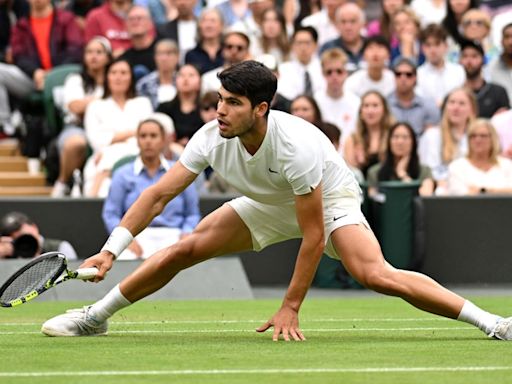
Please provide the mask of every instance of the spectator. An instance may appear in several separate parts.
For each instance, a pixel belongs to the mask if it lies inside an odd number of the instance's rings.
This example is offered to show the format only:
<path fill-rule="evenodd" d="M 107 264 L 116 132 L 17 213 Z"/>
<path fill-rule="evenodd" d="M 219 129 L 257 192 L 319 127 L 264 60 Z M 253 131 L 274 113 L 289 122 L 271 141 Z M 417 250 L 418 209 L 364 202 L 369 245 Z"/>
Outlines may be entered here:
<path fill-rule="evenodd" d="M 138 80 L 142 77 L 155 70 L 156 68 L 154 57 L 155 47 L 154 27 L 149 12 L 145 7 L 135 6 L 129 10 L 126 21 L 126 28 L 131 40 L 131 47 L 126 50 L 120 57 L 129 62 L 133 69 L 135 75 L 135 79 Z"/>
<path fill-rule="evenodd" d="M 482 47 L 485 53 L 485 59 L 484 64 L 487 64 L 499 56 L 500 51 L 498 47 L 494 45 L 490 36 L 491 26 L 491 18 L 489 14 L 483 10 L 477 9 L 470 9 L 464 13 L 461 23 L 462 29 L 462 37 L 466 40 L 478 42 Z"/>
<path fill-rule="evenodd" d="M 271 9 L 275 9 L 275 0 L 249 0 L 248 2 L 249 8 L 251 12 L 244 20 L 238 21 L 231 26 L 231 29 L 243 32 L 249 37 L 250 41 L 250 46 L 252 50 L 256 45 L 261 36 L 263 14 L 266 10 Z"/>
<path fill-rule="evenodd" d="M 153 111 L 149 99 L 135 96 L 135 87 L 133 74 L 130 64 L 125 60 L 118 58 L 108 65 L 103 98 L 90 103 L 85 114 L 84 125 L 88 141 L 93 151 L 84 168 L 84 194 L 89 197 L 105 197 L 109 189 L 108 178 L 113 165 L 124 156 L 137 154 L 138 150 L 134 136 L 139 122 L 148 117 Z"/>
<path fill-rule="evenodd" d="M 344 155 L 345 159 L 350 166 L 360 170 L 366 178 L 367 172 L 370 167 L 380 161 L 385 152 L 388 132 L 393 122 L 394 121 L 385 98 L 378 91 L 368 91 L 361 99 L 356 132 L 346 138 L 344 146 Z"/>
<path fill-rule="evenodd" d="M 417 152 L 417 141 L 415 132 L 410 125 L 404 122 L 396 122 L 390 129 L 387 141 L 386 150 L 383 161 L 371 167 L 368 171 L 367 183 L 369 196 L 374 196 L 378 194 L 378 187 L 380 182 L 387 181 L 400 181 L 406 183 L 416 180 L 421 182 L 419 192 L 420 196 L 428 196 L 433 194 L 434 190 L 434 181 L 429 167 L 421 164 Z"/>
<path fill-rule="evenodd" d="M 140 152 L 135 160 L 123 165 L 114 171 L 111 187 L 103 208 L 102 217 L 108 232 L 112 231 L 119 223 L 122 217 L 137 198 L 145 189 L 159 180 L 175 162 L 164 159 L 162 153 L 166 144 L 166 137 L 172 129 L 172 121 L 166 115 L 157 117 L 155 115 L 150 116 L 139 124 L 136 135 L 138 145 Z M 199 199 L 195 186 L 191 185 L 169 203 L 159 215 L 155 217 L 146 229 L 139 234 L 119 257 L 120 260 L 146 258 L 158 250 L 169 246 L 191 233 L 200 220 Z M 167 117 L 166 129 L 163 125 L 163 117 Z"/>
<path fill-rule="evenodd" d="M 10 1 L 4 0 L 0 2 L 0 24 L 3 28 L 0 28 L 0 63 L 5 62 L 12 63 L 12 56 L 9 48 L 12 28 L 15 24 L 17 20 L 23 17 L 27 17 L 29 14 L 30 8 L 27 0 Z"/>
<path fill-rule="evenodd" d="M 230 27 L 234 25 L 237 21 L 243 21 L 249 18 L 251 14 L 251 12 L 248 6 L 248 0 L 226 0 L 217 5 L 216 7 L 220 12 L 224 21 L 226 27 Z"/>
<path fill-rule="evenodd" d="M 224 34 L 222 53 L 224 64 L 220 67 L 214 69 L 207 72 L 202 75 L 201 84 L 201 94 L 204 94 L 209 91 L 217 91 L 220 86 L 220 82 L 216 75 L 224 69 L 232 65 L 243 61 L 249 58 L 249 52 L 250 42 L 249 37 L 244 33 L 239 31 L 231 30 Z"/>
<path fill-rule="evenodd" d="M 391 61 L 398 57 L 406 57 L 412 59 L 419 65 L 423 64 L 425 60 L 425 57 L 422 51 L 419 37 L 420 33 L 420 21 L 418 17 L 410 7 L 404 6 L 395 12 L 392 19 L 392 25 L 399 43 L 391 49 Z"/>
<path fill-rule="evenodd" d="M 199 18 L 198 25 L 198 43 L 194 48 L 187 52 L 185 59 L 185 63 L 194 65 L 199 69 L 201 74 L 222 66 L 224 62 L 222 55 L 222 37 L 224 24 L 221 13 L 215 8 L 203 10 Z"/>
<path fill-rule="evenodd" d="M 459 45 L 462 42 L 463 38 L 461 34 L 461 22 L 464 13 L 470 9 L 478 9 L 478 0 L 447 0 L 446 4 L 447 6 L 447 10 L 446 15 L 442 22 L 442 25 L 448 33 L 447 45 L 448 45 L 447 53 L 448 57 L 447 56 L 448 61 L 456 63 L 458 62 Z"/>
<path fill-rule="evenodd" d="M 175 41 L 170 39 L 162 39 L 155 44 L 155 61 L 157 69 L 137 81 L 136 88 L 138 95 L 148 97 L 151 101 L 154 110 L 159 104 L 173 100 L 176 94 L 175 80 L 179 58 L 179 51 Z"/>
<path fill-rule="evenodd" d="M 150 0 L 144 1 L 136 1 L 137 4 L 145 7 L 149 10 L 152 20 L 155 25 L 165 24 L 168 20 L 173 20 L 177 17 L 178 13 L 176 5 L 174 0 Z"/>
<path fill-rule="evenodd" d="M 292 101 L 290 107 L 290 113 L 301 118 L 318 127 L 323 126 L 323 121 L 320 109 L 314 98 L 310 96 L 304 95 L 300 95 L 293 100 Z"/>
<path fill-rule="evenodd" d="M 302 20 L 307 17 L 320 11 L 321 9 L 321 0 L 283 0 L 283 13 L 285 17 L 287 24 L 287 28 L 294 30 L 301 26 Z"/>
<path fill-rule="evenodd" d="M 82 168 L 86 160 L 87 140 L 83 126 L 83 117 L 88 105 L 94 100 L 99 99 L 103 96 L 106 68 L 113 57 L 110 44 L 106 38 L 99 36 L 89 41 L 85 48 L 82 65 L 82 72 L 78 74 L 71 74 L 66 78 L 63 89 L 64 128 L 60 133 L 57 140 L 57 145 L 59 156 L 59 174 L 52 191 L 52 197 L 62 197 L 69 194 L 69 183 L 74 170 Z"/>
<path fill-rule="evenodd" d="M 324 121 L 335 125 L 339 130 L 344 132 L 344 137 L 348 136 L 356 130 L 357 112 L 359 110 L 360 100 L 356 95 L 349 93 L 344 93 L 343 87 L 347 74 L 346 65 L 348 60 L 346 55 L 340 48 L 332 48 L 323 52 L 321 57 L 322 71 L 326 81 L 326 89 L 317 91 L 314 96 L 322 114 Z"/>
<path fill-rule="evenodd" d="M 55 239 L 45 238 L 40 232 L 38 225 L 24 213 L 12 211 L 4 215 L 0 220 L 0 259 L 21 257 L 19 258 L 31 258 L 47 252 L 54 251 L 63 253 L 69 260 L 73 260 L 77 259 L 77 255 L 73 247 L 68 241 Z"/>
<path fill-rule="evenodd" d="M 502 31 L 502 47 L 503 51 L 499 57 L 493 62 L 489 66 L 490 80 L 506 88 L 509 100 L 512 100 L 512 83 L 510 75 L 512 71 L 512 22 L 504 27 Z"/>
<path fill-rule="evenodd" d="M 102 5 L 103 1 L 101 0 L 70 0 L 66 7 L 66 9 L 73 13 L 75 15 L 75 19 L 83 31 L 85 28 L 85 20 L 88 13 L 92 10 Z"/>
<path fill-rule="evenodd" d="M 318 35 L 317 43 L 320 46 L 331 40 L 338 38 L 339 34 L 336 24 L 336 17 L 338 10 L 347 0 L 320 0 L 321 4 L 321 10 L 303 18 L 300 26 L 307 27 L 312 27 L 317 31 Z"/>
<path fill-rule="evenodd" d="M 199 103 L 201 84 L 201 77 L 197 68 L 188 64 L 181 67 L 178 72 L 176 80 L 176 85 L 177 93 L 174 99 L 171 101 L 163 103 L 158 106 L 157 111 L 165 114 L 171 117 L 176 124 L 175 126 L 177 143 L 184 147 L 193 135 L 203 124 L 199 111 Z"/>
<path fill-rule="evenodd" d="M 336 25 L 338 32 L 338 36 L 322 45 L 320 49 L 321 54 L 327 49 L 336 47 L 342 49 L 348 57 L 347 70 L 352 73 L 361 68 L 361 63 L 364 52 L 365 41 L 363 37 L 364 26 L 366 21 L 365 15 L 362 9 L 356 3 L 345 3 L 336 12 Z"/>
<path fill-rule="evenodd" d="M 499 139 L 501 151 L 501 155 L 506 157 L 512 159 L 512 110 L 508 110 L 508 111 L 498 114 L 492 117 L 491 121 L 497 132 Z"/>
<path fill-rule="evenodd" d="M 510 104 L 506 90 L 499 85 L 487 82 L 483 78 L 482 70 L 484 63 L 484 52 L 482 47 L 479 43 L 471 41 L 465 41 L 461 47 L 460 62 L 466 73 L 466 79 L 465 86 L 472 90 L 477 98 L 478 106 L 478 117 L 490 118 L 495 114 L 505 111 L 510 108 Z"/>
<path fill-rule="evenodd" d="M 497 194 L 512 193 L 512 160 L 499 156 L 499 139 L 493 126 L 488 120 L 482 119 L 477 119 L 471 123 L 468 129 L 469 147 L 467 156 L 455 160 L 449 165 L 448 188 L 449 194 L 458 195 Z"/>
<path fill-rule="evenodd" d="M 446 180 L 448 176 L 448 167 L 449 163 L 456 159 L 466 155 L 468 148 L 467 137 L 466 133 L 469 125 L 477 117 L 477 104 L 476 99 L 472 91 L 466 88 L 457 88 L 449 93 L 442 107 L 442 115 L 441 122 L 439 127 L 433 127 L 424 132 L 420 140 L 418 151 L 421 163 L 429 166 L 432 171 L 433 176 L 437 184 L 436 193 L 443 194 L 446 192 Z"/>
<path fill-rule="evenodd" d="M 30 1 L 30 17 L 20 19 L 12 30 L 11 39 L 11 46 L 14 63 L 21 71 L 14 67 L 7 67 L 7 74 L 5 65 L 0 68 L 0 88 L 11 90 L 15 94 L 22 97 L 27 95 L 34 90 L 43 90 L 46 74 L 53 68 L 63 64 L 78 63 L 82 60 L 83 42 L 83 33 L 75 20 L 74 15 L 67 11 L 54 8 L 50 0 L 41 0 L 37 1 Z M 48 138 L 44 137 L 41 122 L 34 119 L 31 123 L 27 123 L 23 154 L 30 158 L 29 163 L 32 169 L 39 168 L 41 150 Z"/>
<path fill-rule="evenodd" d="M 127 49 L 131 47 L 131 42 L 129 34 L 126 27 L 126 21 L 127 15 L 132 5 L 132 0 L 106 0 L 103 5 L 90 11 L 87 15 L 85 21 L 85 40 L 88 41 L 96 36 L 102 36 L 108 39 L 112 47 L 114 58 L 118 57 Z"/>
<path fill-rule="evenodd" d="M 271 102 L 270 108 L 276 110 L 284 111 L 289 113 L 290 109 L 291 100 L 287 99 L 282 95 L 280 93 L 276 92 Z M 277 79 L 279 79 L 279 71 L 278 64 L 276 58 L 272 55 L 268 54 L 264 54 L 258 57 L 258 61 L 262 63 L 273 72 Z"/>
<path fill-rule="evenodd" d="M 447 0 L 412 0 L 411 4 L 411 8 L 419 18 L 422 29 L 423 28 L 430 24 L 440 24 L 446 16 L 447 6 Z"/>
<path fill-rule="evenodd" d="M 362 95 L 371 90 L 377 91 L 386 97 L 388 95 L 395 90 L 395 81 L 393 73 L 387 66 L 390 58 L 390 50 L 388 41 L 380 36 L 374 36 L 366 39 L 363 51 L 363 55 L 364 59 L 367 64 L 367 68 L 360 69 L 349 76 L 345 82 L 344 87 L 344 91 L 348 93 L 352 93 L 361 97 Z"/>
<path fill-rule="evenodd" d="M 380 0 L 380 15 L 379 19 L 374 20 L 369 23 L 367 27 L 367 36 L 371 36 L 380 35 L 390 41 L 390 46 L 393 48 L 398 45 L 398 40 L 396 37 L 395 32 L 392 26 L 392 17 L 395 12 L 402 7 L 408 2 L 404 0 Z"/>
<path fill-rule="evenodd" d="M 176 18 L 163 24 L 157 25 L 158 38 L 172 39 L 176 41 L 180 51 L 180 58 L 184 59 L 186 54 L 189 50 L 193 49 L 196 44 L 197 30 L 197 21 L 194 13 L 194 9 L 196 6 L 197 0 L 175 0 L 175 4 L 178 14 Z"/>
<path fill-rule="evenodd" d="M 422 49 L 425 55 L 426 59 L 425 63 L 418 67 L 417 78 L 418 82 L 417 89 L 418 94 L 424 97 L 435 100 L 437 106 L 441 106 L 442 101 L 448 94 L 452 90 L 463 85 L 465 80 L 465 75 L 464 70 L 461 65 L 449 62 L 445 58 L 448 49 L 447 40 L 447 32 L 442 26 L 431 24 L 424 29 L 421 33 L 420 39 L 422 44 Z"/>
<path fill-rule="evenodd" d="M 262 15 L 261 28 L 261 35 L 252 48 L 252 56 L 257 58 L 264 54 L 270 54 L 276 58 L 278 64 L 289 60 L 290 49 L 290 45 L 286 28 L 286 23 L 283 14 L 279 11 L 273 8 L 269 8 L 264 11 Z"/>
<path fill-rule="evenodd" d="M 319 90 L 325 88 L 325 82 L 322 73 L 320 61 L 316 55 L 318 36 L 314 28 L 310 27 L 301 27 L 296 29 L 292 37 L 292 43 L 293 59 L 280 65 L 279 70 L 278 93 L 290 100 L 295 98 L 300 95 L 305 94 L 311 96 Z"/>
<path fill-rule="evenodd" d="M 395 76 L 396 88 L 394 92 L 389 95 L 388 100 L 391 110 L 395 118 L 399 121 L 408 123 L 413 129 L 418 139 L 427 128 L 438 124 L 440 119 L 440 112 L 433 99 L 416 95 L 415 88 L 417 81 L 417 75 L 416 64 L 411 60 L 407 58 L 402 58 L 398 57 L 393 63 L 393 69 Z"/>

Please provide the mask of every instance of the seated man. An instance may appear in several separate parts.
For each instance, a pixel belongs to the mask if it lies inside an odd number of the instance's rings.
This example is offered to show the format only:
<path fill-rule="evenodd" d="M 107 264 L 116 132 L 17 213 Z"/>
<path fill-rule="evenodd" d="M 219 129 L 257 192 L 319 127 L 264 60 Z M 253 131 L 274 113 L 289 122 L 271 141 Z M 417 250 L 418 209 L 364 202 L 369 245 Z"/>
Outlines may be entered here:
<path fill-rule="evenodd" d="M 72 245 L 67 241 L 63 240 L 46 238 L 41 235 L 37 224 L 30 218 L 26 215 L 20 212 L 9 212 L 0 219 L 0 259 L 7 258 L 31 258 L 47 252 L 56 251 L 63 253 L 70 260 L 77 259 L 77 255 Z"/>
<path fill-rule="evenodd" d="M 160 113 L 155 113 L 140 123 L 136 132 L 137 143 L 140 150 L 139 154 L 134 160 L 123 165 L 114 171 L 109 192 L 104 204 L 102 214 L 106 229 L 109 233 L 117 226 L 128 209 L 143 191 L 162 177 L 175 161 L 166 160 L 163 156 L 163 152 L 168 143 L 167 137 L 174 134 L 173 122 L 167 115 Z M 124 260 L 141 258 L 145 259 L 160 249 L 169 246 L 191 233 L 200 220 L 199 199 L 196 186 L 192 185 L 184 191 L 166 206 L 165 210 L 152 221 L 150 225 L 135 238 L 119 258 Z"/>

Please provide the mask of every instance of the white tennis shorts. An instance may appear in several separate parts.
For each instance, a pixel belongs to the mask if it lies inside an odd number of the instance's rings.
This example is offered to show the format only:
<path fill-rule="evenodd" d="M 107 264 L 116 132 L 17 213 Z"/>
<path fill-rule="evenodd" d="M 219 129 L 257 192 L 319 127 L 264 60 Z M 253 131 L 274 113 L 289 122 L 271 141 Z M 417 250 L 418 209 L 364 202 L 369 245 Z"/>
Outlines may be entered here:
<path fill-rule="evenodd" d="M 259 251 L 272 244 L 295 238 L 301 238 L 302 234 L 298 224 L 294 205 L 284 205 L 278 206 L 262 204 L 244 196 L 227 202 L 237 213 L 250 230 L 253 244 L 253 250 Z M 362 212 L 360 199 L 355 197 L 345 197 L 333 199 L 324 199 L 323 203 L 324 215 L 324 227 L 326 243 L 325 253 L 332 258 L 339 259 L 330 238 L 330 234 L 336 229 L 343 226 L 357 224 L 364 224 L 367 228 L 371 228 Z"/>

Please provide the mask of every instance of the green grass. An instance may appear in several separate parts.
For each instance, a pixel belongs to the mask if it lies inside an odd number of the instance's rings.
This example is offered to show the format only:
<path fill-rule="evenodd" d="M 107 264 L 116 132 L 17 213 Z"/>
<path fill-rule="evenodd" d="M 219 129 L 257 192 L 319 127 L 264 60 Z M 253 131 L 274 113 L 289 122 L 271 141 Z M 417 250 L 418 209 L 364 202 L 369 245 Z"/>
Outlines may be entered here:
<path fill-rule="evenodd" d="M 352 383 L 508 383 L 512 381 L 512 344 L 488 339 L 478 330 L 466 324 L 440 318 L 418 311 L 397 299 L 383 297 L 343 298 L 340 291 L 340 299 L 307 299 L 301 313 L 301 326 L 307 338 L 307 342 L 271 342 L 271 333 L 257 334 L 253 330 L 274 313 L 280 304 L 280 300 L 141 302 L 116 314 L 112 319 L 109 336 L 93 338 L 48 338 L 39 333 L 40 324 L 46 319 L 82 303 L 32 302 L 13 309 L 2 309 L 0 317 L 0 383 L 190 383 Z M 479 297 L 472 300 L 490 311 L 506 314 L 512 306 L 512 297 Z M 22 373 L 34 376 L 17 376 Z"/>

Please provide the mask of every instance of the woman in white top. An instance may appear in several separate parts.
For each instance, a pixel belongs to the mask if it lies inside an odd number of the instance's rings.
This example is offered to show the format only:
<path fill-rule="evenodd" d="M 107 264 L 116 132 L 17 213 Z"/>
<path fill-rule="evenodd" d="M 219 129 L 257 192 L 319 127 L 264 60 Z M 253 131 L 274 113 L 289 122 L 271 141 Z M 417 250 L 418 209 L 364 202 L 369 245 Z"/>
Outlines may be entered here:
<path fill-rule="evenodd" d="M 103 99 L 93 101 L 86 110 L 84 125 L 89 143 L 93 150 L 93 154 L 87 161 L 84 171 L 84 195 L 92 197 L 104 197 L 108 192 L 108 186 L 106 181 L 115 162 L 128 155 L 138 154 L 138 148 L 136 143 L 135 134 L 138 124 L 152 113 L 151 101 L 145 97 L 135 97 L 134 77 L 131 66 L 125 59 L 115 59 L 107 69 L 104 95 Z"/>
<path fill-rule="evenodd" d="M 99 36 L 91 39 L 85 48 L 82 65 L 82 72 L 70 74 L 65 80 L 63 92 L 64 127 L 57 140 L 57 146 L 59 153 L 59 174 L 52 191 L 52 197 L 62 197 L 68 194 L 69 190 L 68 184 L 75 169 L 81 169 L 86 161 L 87 141 L 83 126 L 83 117 L 87 107 L 91 102 L 103 96 L 103 84 L 107 65 L 112 59 L 112 52 L 110 44 L 106 38 Z"/>
<path fill-rule="evenodd" d="M 477 116 L 477 103 L 474 95 L 472 91 L 466 88 L 457 88 L 448 94 L 442 106 L 442 117 L 440 127 L 433 127 L 426 130 L 421 137 L 418 151 L 421 163 L 425 164 L 431 168 L 433 176 L 437 184 L 436 194 L 443 194 L 446 189 L 446 181 L 448 174 L 448 164 L 454 160 L 466 155 L 468 146 L 466 133 L 469 125 Z"/>
<path fill-rule="evenodd" d="M 499 140 L 496 131 L 490 121 L 483 119 L 476 119 L 470 126 L 468 130 L 469 146 L 468 156 L 453 161 L 449 166 L 448 192 L 453 195 L 472 195 L 490 193 L 496 194 L 505 193 L 512 193 L 512 161 L 503 157 L 499 156 Z"/>

